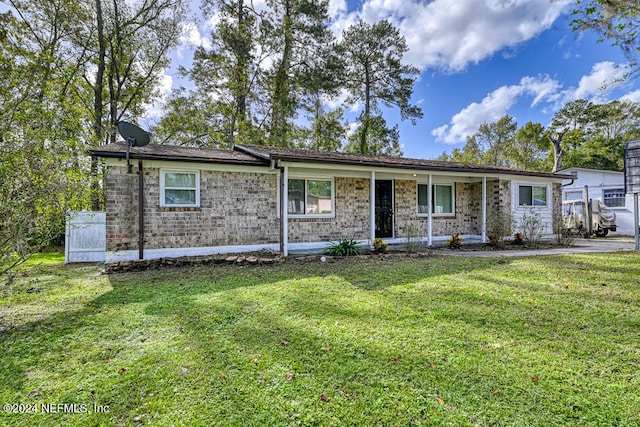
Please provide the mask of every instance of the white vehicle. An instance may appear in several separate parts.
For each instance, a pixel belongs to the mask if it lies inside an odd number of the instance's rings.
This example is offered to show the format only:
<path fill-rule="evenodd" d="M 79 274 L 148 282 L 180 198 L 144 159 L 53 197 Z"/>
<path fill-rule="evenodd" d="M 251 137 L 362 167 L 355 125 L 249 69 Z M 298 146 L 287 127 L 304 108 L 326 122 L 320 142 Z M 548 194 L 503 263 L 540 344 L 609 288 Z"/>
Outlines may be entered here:
<path fill-rule="evenodd" d="M 591 200 L 591 230 L 589 230 L 588 225 L 585 220 L 587 214 L 585 211 L 585 204 L 583 200 L 569 200 L 563 202 L 563 219 L 565 228 L 572 230 L 585 237 L 589 237 L 589 231 L 593 234 L 600 237 L 606 236 L 610 231 L 615 232 L 617 227 L 616 224 L 616 214 L 611 210 L 600 200 Z"/>

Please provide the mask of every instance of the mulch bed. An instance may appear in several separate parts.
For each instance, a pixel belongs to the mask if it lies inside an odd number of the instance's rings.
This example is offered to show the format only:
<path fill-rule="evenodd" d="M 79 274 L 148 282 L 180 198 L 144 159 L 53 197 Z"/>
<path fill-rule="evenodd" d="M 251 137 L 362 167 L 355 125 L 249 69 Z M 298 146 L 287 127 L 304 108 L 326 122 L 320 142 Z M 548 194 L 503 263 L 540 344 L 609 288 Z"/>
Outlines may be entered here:
<path fill-rule="evenodd" d="M 107 274 L 125 272 L 142 271 L 161 268 L 207 265 L 228 265 L 241 266 L 270 265 L 278 263 L 341 262 L 348 260 L 355 261 L 375 260 L 382 261 L 398 258 L 424 258 L 436 255 L 445 255 L 449 253 L 492 251 L 498 254 L 502 252 L 559 248 L 563 246 L 548 242 L 542 242 L 534 246 L 505 244 L 501 246 L 479 243 L 464 244 L 458 249 L 450 249 L 445 245 L 428 248 L 422 246 L 414 253 L 409 253 L 405 250 L 397 249 L 392 249 L 384 253 L 370 253 L 347 257 L 341 257 L 318 254 L 301 256 L 291 255 L 286 258 L 277 253 L 267 251 L 263 252 L 244 254 L 235 254 L 200 256 L 169 258 L 163 258 L 148 260 L 139 260 L 118 262 L 106 264 L 103 272 Z"/>

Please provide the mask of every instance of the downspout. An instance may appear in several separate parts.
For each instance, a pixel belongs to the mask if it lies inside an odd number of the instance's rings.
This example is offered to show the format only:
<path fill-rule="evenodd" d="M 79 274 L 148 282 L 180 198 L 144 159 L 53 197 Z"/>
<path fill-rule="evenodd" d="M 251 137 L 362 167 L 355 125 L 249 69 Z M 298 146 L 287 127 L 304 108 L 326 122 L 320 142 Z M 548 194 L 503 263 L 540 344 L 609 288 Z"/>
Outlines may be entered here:
<path fill-rule="evenodd" d="M 282 168 L 272 160 L 272 165 L 279 169 L 280 174 L 278 178 L 278 185 L 279 189 L 278 196 L 279 224 L 278 222 L 279 228 L 279 250 L 282 255 L 284 249 L 283 242 L 283 210 L 284 202 L 283 187 L 284 189 L 283 182 L 283 168 Z"/>
<path fill-rule="evenodd" d="M 433 183 L 432 174 L 429 174 L 428 177 L 427 193 L 428 205 L 428 215 L 427 224 L 428 222 L 427 229 L 428 227 L 427 241 L 428 247 L 431 247 L 433 242 L 432 240 L 433 236 L 433 220 L 432 222 L 433 217 L 432 192 L 432 187 Z"/>
<path fill-rule="evenodd" d="M 487 180 L 486 176 L 483 176 L 482 185 L 482 228 L 481 232 L 482 236 L 482 242 L 486 244 L 487 238 Z"/>
<path fill-rule="evenodd" d="M 634 212 L 635 244 L 635 249 L 636 251 L 640 250 L 640 220 L 638 200 L 638 192 L 633 193 L 634 205 Z"/>
<path fill-rule="evenodd" d="M 139 255 L 139 259 L 142 260 L 144 259 L 144 197 L 143 190 L 144 186 L 143 173 L 143 164 L 141 158 L 138 162 L 138 187 L 139 195 L 138 199 L 139 209 L 138 216 L 139 214 L 139 225 L 138 223 L 139 230 L 138 243 Z"/>
<path fill-rule="evenodd" d="M 281 178 L 280 183 L 281 187 L 280 196 L 281 213 L 280 234 L 280 251 L 283 257 L 288 257 L 288 207 L 287 209 L 288 201 L 288 166 L 280 167 L 281 173 Z"/>
<path fill-rule="evenodd" d="M 375 239 L 375 189 L 375 171 L 372 170 L 370 177 L 370 189 L 369 224 L 369 231 L 371 244 L 372 246 Z"/>

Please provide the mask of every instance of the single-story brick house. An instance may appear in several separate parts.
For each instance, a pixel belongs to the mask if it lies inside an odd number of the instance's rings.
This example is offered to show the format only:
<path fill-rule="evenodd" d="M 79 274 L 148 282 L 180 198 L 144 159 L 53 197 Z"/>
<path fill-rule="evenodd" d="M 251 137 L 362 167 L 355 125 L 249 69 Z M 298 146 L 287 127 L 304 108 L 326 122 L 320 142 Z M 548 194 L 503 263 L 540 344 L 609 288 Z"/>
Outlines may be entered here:
<path fill-rule="evenodd" d="M 572 179 L 566 175 L 398 157 L 372 156 L 236 144 L 231 150 L 155 145 L 131 148 L 130 158 L 134 166 L 133 173 L 127 173 L 124 144 L 115 143 L 92 150 L 91 154 L 104 159 L 106 170 L 106 206 L 107 262 L 113 261 L 254 251 L 267 248 L 281 252 L 286 256 L 290 250 L 326 247 L 330 242 L 346 238 L 368 243 L 378 236 L 391 243 L 404 241 L 404 226 L 415 225 L 428 245 L 456 233 L 465 238 L 487 239 L 487 217 L 500 210 L 511 210 L 516 220 L 532 210 L 540 214 L 546 225 L 546 234 L 552 234 L 553 208 L 561 205 L 563 179 Z"/>

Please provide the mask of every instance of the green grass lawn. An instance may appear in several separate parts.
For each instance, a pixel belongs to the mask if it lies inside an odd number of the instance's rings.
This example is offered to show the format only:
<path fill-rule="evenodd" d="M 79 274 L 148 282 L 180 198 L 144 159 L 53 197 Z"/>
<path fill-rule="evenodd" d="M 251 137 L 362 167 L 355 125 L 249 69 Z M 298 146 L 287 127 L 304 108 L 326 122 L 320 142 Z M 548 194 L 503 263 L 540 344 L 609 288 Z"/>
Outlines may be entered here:
<path fill-rule="evenodd" d="M 206 266 L 109 275 L 101 275 L 99 266 L 63 266 L 61 256 L 37 258 L 17 272 L 12 284 L 0 290 L 0 424 L 29 426 L 76 425 L 248 425 L 360 426 L 387 425 L 517 426 L 521 425 L 640 426 L 640 254 L 628 253 L 501 259 L 446 257 L 377 261 L 353 259 L 331 263 L 287 263 L 261 267 Z M 10 411 L 37 409 L 38 413 L 6 414 L 7 403 Z M 94 404 L 106 412 L 95 412 Z"/>

